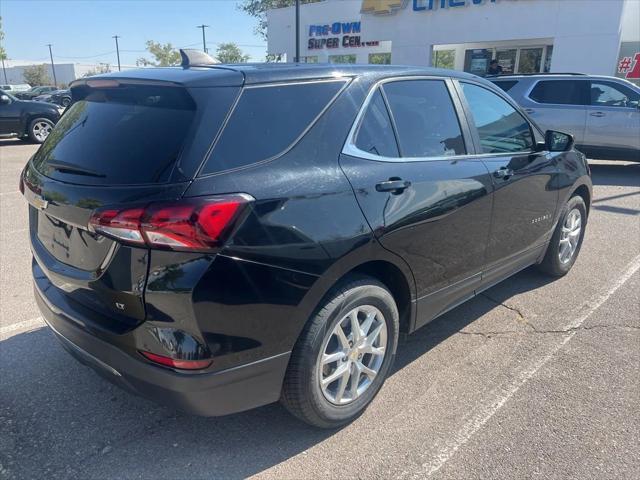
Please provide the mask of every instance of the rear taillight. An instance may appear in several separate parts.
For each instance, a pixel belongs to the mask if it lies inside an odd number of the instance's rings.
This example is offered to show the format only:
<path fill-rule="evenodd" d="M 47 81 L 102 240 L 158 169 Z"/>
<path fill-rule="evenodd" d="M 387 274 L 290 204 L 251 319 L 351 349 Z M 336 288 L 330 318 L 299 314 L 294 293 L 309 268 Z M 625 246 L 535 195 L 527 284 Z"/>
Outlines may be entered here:
<path fill-rule="evenodd" d="M 182 360 L 173 358 L 144 351 L 139 351 L 145 358 L 154 363 L 178 369 L 189 370 L 197 370 L 209 367 L 212 363 L 212 359 L 190 360 Z"/>
<path fill-rule="evenodd" d="M 205 251 L 221 246 L 233 226 L 242 215 L 248 203 L 253 200 L 250 196 L 243 194 L 235 194 L 217 197 L 191 198 L 169 203 L 153 203 L 144 207 L 122 208 L 108 208 L 96 210 L 89 221 L 89 230 L 129 243 L 151 247 L 185 251 Z"/>

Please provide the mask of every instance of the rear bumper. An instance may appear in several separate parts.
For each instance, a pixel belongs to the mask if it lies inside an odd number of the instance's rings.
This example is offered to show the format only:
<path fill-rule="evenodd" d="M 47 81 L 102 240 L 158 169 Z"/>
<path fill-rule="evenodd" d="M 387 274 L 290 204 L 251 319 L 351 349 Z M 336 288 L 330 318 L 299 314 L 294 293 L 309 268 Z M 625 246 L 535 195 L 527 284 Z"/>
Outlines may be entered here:
<path fill-rule="evenodd" d="M 35 284 L 35 298 L 45 320 L 62 343 L 66 350 L 82 363 L 91 367 L 108 380 L 125 389 L 162 404 L 198 415 L 209 416 L 224 415 L 246 410 L 277 401 L 280 396 L 281 386 L 288 363 L 290 351 L 247 364 L 212 373 L 184 373 L 151 364 L 142 358 L 138 359 L 119 348 L 93 335 L 83 327 L 83 319 L 70 312 L 65 312 L 56 306 L 41 287 Z"/>

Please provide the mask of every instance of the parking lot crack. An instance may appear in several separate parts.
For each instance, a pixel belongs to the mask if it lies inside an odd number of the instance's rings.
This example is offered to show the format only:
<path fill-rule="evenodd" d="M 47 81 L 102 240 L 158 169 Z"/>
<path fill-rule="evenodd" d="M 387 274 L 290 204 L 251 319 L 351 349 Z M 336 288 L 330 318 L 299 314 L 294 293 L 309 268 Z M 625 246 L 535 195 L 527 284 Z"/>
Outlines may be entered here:
<path fill-rule="evenodd" d="M 538 332 L 537 328 L 531 323 L 527 319 L 520 309 L 516 307 L 500 301 L 492 297 L 485 292 L 479 294 L 493 303 L 497 305 L 507 309 L 517 314 L 519 320 L 532 330 L 534 332 Z"/>

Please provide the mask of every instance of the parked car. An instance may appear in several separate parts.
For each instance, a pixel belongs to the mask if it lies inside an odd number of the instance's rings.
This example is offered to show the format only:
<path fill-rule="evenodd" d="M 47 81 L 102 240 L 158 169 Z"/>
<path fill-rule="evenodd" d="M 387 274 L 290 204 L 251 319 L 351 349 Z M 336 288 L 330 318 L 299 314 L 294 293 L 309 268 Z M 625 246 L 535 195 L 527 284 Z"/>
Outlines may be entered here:
<path fill-rule="evenodd" d="M 485 289 L 533 264 L 555 277 L 568 273 L 580 252 L 593 190 L 585 156 L 574 150 L 571 135 L 540 131 L 505 93 L 486 80 L 460 72 L 413 67 L 309 64 L 216 65 L 206 55 L 183 52 L 183 68 L 155 68 L 96 76 L 72 83 L 74 102 L 47 141 L 24 168 L 22 190 L 29 204 L 35 297 L 47 323 L 71 354 L 119 385 L 166 404 L 200 415 L 225 415 L 281 400 L 294 415 L 318 427 L 334 427 L 353 420 L 370 403 L 391 371 L 400 332 L 412 332 Z"/>
<path fill-rule="evenodd" d="M 40 95 L 46 94 L 57 90 L 58 88 L 54 86 L 39 86 L 37 87 L 33 87 L 27 91 L 21 92 L 16 92 L 15 97 L 22 100 L 31 100 Z"/>
<path fill-rule="evenodd" d="M 572 74 L 538 74 L 534 75 L 515 75 L 498 77 L 490 79 L 513 97 L 541 128 L 559 130 L 570 133 L 574 136 L 577 148 L 591 158 L 640 161 L 640 88 L 628 81 L 613 77 Z"/>
<path fill-rule="evenodd" d="M 15 135 L 24 140 L 30 140 L 36 143 L 43 143 L 59 119 L 63 110 L 62 108 L 54 105 L 39 102 L 23 100 L 18 99 L 7 92 L 0 92 L 0 135 Z"/>
<path fill-rule="evenodd" d="M 70 105 L 72 101 L 71 93 L 69 89 L 63 89 L 61 90 L 56 90 L 52 92 L 47 93 L 34 98 L 35 101 L 54 103 L 61 106 L 66 107 Z"/>
<path fill-rule="evenodd" d="M 31 89 L 31 86 L 28 84 L 6 84 L 4 85 L 0 85 L 0 90 L 1 90 L 15 94 L 17 92 L 22 92 L 27 91 Z"/>

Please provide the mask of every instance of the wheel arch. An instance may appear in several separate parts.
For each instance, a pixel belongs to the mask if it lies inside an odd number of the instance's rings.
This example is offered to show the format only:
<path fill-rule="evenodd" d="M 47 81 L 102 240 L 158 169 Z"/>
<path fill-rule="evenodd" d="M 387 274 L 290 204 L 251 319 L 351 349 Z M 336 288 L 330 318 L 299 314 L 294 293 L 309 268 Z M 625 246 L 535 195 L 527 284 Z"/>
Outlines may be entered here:
<path fill-rule="evenodd" d="M 400 320 L 400 332 L 409 333 L 415 328 L 416 310 L 415 295 L 416 289 L 413 274 L 406 263 L 400 258 L 384 249 L 375 241 L 368 245 L 374 248 L 378 255 L 356 255 L 360 259 L 357 261 L 350 255 L 338 262 L 316 282 L 300 304 L 303 321 L 297 336 L 298 337 L 307 323 L 339 286 L 343 284 L 349 277 L 366 275 L 377 280 L 387 287 L 392 294 L 398 307 Z"/>

